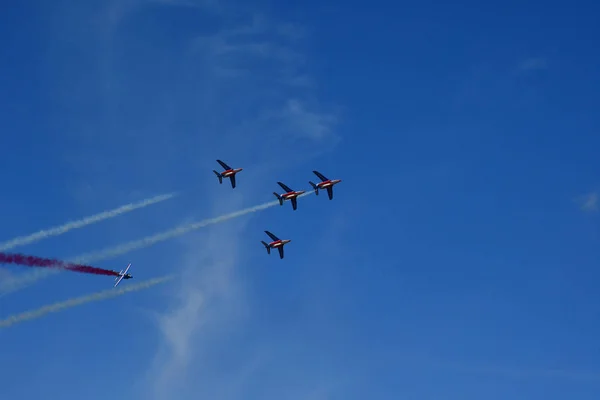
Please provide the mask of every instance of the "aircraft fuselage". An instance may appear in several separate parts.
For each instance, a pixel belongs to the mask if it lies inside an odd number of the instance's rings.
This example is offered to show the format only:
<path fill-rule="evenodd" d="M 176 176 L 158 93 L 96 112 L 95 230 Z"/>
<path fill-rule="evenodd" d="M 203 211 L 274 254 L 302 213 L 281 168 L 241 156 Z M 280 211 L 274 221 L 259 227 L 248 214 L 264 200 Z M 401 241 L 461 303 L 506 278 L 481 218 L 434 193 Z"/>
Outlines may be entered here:
<path fill-rule="evenodd" d="M 283 246 L 288 243 L 292 241 L 290 240 L 277 240 L 279 241 L 274 241 L 269 244 L 270 247 L 275 248 Z"/>
<path fill-rule="evenodd" d="M 325 188 L 333 186 L 341 181 L 340 179 L 336 179 L 334 180 L 329 180 L 318 183 L 317 186 L 322 189 Z"/>
<path fill-rule="evenodd" d="M 302 194 L 306 192 L 304 191 L 295 191 L 291 192 L 285 193 L 280 196 L 287 200 L 288 200 L 292 198 L 297 197 Z"/>
<path fill-rule="evenodd" d="M 239 172 L 243 170 L 243 168 L 236 168 L 238 169 L 233 169 L 227 170 L 222 172 L 221 175 L 225 177 L 230 177 L 228 176 L 234 175 Z"/>

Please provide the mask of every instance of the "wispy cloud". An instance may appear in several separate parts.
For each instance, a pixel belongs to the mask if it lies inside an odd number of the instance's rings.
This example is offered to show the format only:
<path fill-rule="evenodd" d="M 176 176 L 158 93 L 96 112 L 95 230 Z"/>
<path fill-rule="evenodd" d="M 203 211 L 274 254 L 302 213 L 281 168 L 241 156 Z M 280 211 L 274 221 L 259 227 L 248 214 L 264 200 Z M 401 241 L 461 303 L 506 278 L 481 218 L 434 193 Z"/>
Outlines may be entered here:
<path fill-rule="evenodd" d="M 594 212 L 598 211 L 598 206 L 599 196 L 598 192 L 592 192 L 580 198 L 579 201 L 581 210 L 587 212 Z"/>
<path fill-rule="evenodd" d="M 554 379 L 578 381 L 592 381 L 596 382 L 600 381 L 600 371 L 588 371 L 564 368 L 564 369 L 518 367 L 504 366 L 494 364 L 477 364 L 457 363 L 448 361 L 436 360 L 426 357 L 420 360 L 414 362 L 416 367 L 430 367 L 443 369 L 461 373 L 477 375 L 489 375 L 514 379 L 530 380 L 533 379 Z"/>
<path fill-rule="evenodd" d="M 190 375 L 207 362 L 211 344 L 220 337 L 222 332 L 227 330 L 228 325 L 235 324 L 243 314 L 244 306 L 244 291 L 237 275 L 240 227 L 237 223 L 235 226 L 218 227 L 206 234 L 192 236 L 183 242 L 183 256 L 180 262 L 184 269 L 184 276 L 176 290 L 176 300 L 165 313 L 158 316 L 156 321 L 164 341 L 160 347 L 148 376 L 151 390 L 147 395 L 157 399 L 168 399 L 181 396 L 187 397 L 191 388 L 199 391 L 201 386 L 210 384 L 206 376 L 196 374 L 193 380 L 197 384 L 191 384 Z"/>
<path fill-rule="evenodd" d="M 68 75 L 72 84 L 57 86 L 57 103 L 87 118 L 73 119 L 73 128 L 65 131 L 69 147 L 78 148 L 77 152 L 70 151 L 64 156 L 86 180 L 73 186 L 91 187 L 83 201 L 92 201 L 97 192 L 125 190 L 122 183 L 123 160 L 127 160 L 128 176 L 137 183 L 134 189 L 157 190 L 168 185 L 172 188 L 172 174 L 205 168 L 204 153 L 211 158 L 217 153 L 228 159 L 248 157 L 248 149 L 252 148 L 252 159 L 279 163 L 285 145 L 304 152 L 328 150 L 340 139 L 335 132 L 339 111 L 335 106 L 321 102 L 316 95 L 313 77 L 310 72 L 310 54 L 305 50 L 312 39 L 307 30 L 296 24 L 275 21 L 264 14 L 223 2 L 214 7 L 203 2 L 191 2 L 198 7 L 177 7 L 150 1 L 131 0 L 125 3 L 113 1 L 107 11 L 89 10 L 95 20 L 98 13 L 109 28 L 100 29 L 100 34 L 80 34 L 68 19 L 61 25 L 62 35 L 72 37 L 79 35 L 90 51 L 95 51 L 97 69 L 82 76 L 77 70 Z M 138 33 L 127 24 L 135 24 L 156 8 L 164 7 L 165 13 L 161 20 L 177 25 L 176 18 L 185 14 L 186 19 L 196 18 L 198 23 L 177 32 L 174 43 L 161 39 L 171 31 L 163 26 L 156 26 L 151 33 Z M 82 104 L 73 100 L 93 92 L 99 100 L 99 108 L 78 112 Z"/>
<path fill-rule="evenodd" d="M 540 57 L 532 57 L 524 60 L 519 63 L 517 67 L 518 71 L 525 72 L 547 69 L 548 67 L 548 63 L 547 59 Z"/>
<path fill-rule="evenodd" d="M 224 27 L 214 34 L 203 35 L 193 40 L 190 55 L 215 79 L 209 86 L 215 95 L 213 104 L 219 104 L 214 112 L 223 114 L 221 119 L 231 115 L 244 116 L 240 121 L 232 120 L 222 126 L 221 137 L 239 149 L 261 159 L 262 164 L 277 165 L 277 154 L 287 154 L 292 150 L 304 158 L 324 144 L 335 144 L 337 138 L 334 128 L 338 118 L 334 113 L 325 111 L 315 99 L 311 85 L 300 85 L 313 80 L 302 69 L 308 58 L 299 49 L 298 42 L 303 39 L 305 32 L 298 26 L 273 22 L 261 14 L 253 13 L 245 22 Z M 152 392 L 146 394 L 160 400 L 174 398 L 194 398 L 198 396 L 238 399 L 244 397 L 243 387 L 270 358 L 269 348 L 236 358 L 239 364 L 223 371 L 224 356 L 215 354 L 213 347 L 222 348 L 219 344 L 228 332 L 242 329 L 250 301 L 239 275 L 239 267 L 249 268 L 238 255 L 238 250 L 244 247 L 239 239 L 243 233 L 243 226 L 237 220 L 235 225 L 222 225 L 204 234 L 189 239 L 185 244 L 184 256 L 180 263 L 185 269 L 185 277 L 177 291 L 177 299 L 167 312 L 157 317 L 158 326 L 164 340 L 157 354 L 147 377 Z M 255 186 L 250 175 L 245 175 L 245 187 Z M 221 207 L 225 206 L 220 199 L 213 199 Z"/>
<path fill-rule="evenodd" d="M 289 120 L 291 130 L 297 133 L 307 135 L 311 138 L 317 140 L 323 140 L 336 134 L 332 128 L 336 122 L 336 118 L 331 115 L 324 115 L 313 111 L 307 110 L 304 104 L 300 101 L 296 99 L 288 99 L 282 118 Z"/>
<path fill-rule="evenodd" d="M 14 280 L 12 273 L 8 270 L 4 268 L 0 268 L 0 285 L 4 283 L 6 281 L 11 281 L 13 278 Z"/>
<path fill-rule="evenodd" d="M 300 49 L 299 43 L 305 38 L 306 32 L 297 25 L 270 23 L 267 18 L 255 13 L 249 23 L 238 26 L 224 28 L 215 34 L 202 36 L 194 40 L 193 52 L 200 55 L 210 66 L 210 70 L 221 80 L 225 90 L 231 86 L 244 87 L 255 101 L 242 106 L 248 110 L 252 110 L 257 117 L 243 122 L 241 127 L 244 131 L 249 128 L 267 138 L 277 146 L 301 139 L 307 139 L 318 142 L 329 141 L 336 143 L 339 139 L 334 129 L 339 117 L 334 110 L 325 111 L 314 99 L 314 94 L 311 90 L 313 80 L 305 71 L 305 67 L 308 62 L 307 57 Z"/>
<path fill-rule="evenodd" d="M 318 99 L 310 69 L 310 55 L 305 49 L 309 32 L 301 26 L 275 20 L 259 12 L 227 2 L 218 3 L 185 1 L 185 17 L 199 22 L 180 29 L 174 28 L 180 2 L 135 0 L 124 3 L 113 2 L 111 13 L 103 12 L 106 26 L 101 32 L 95 60 L 101 66 L 94 76 L 70 76 L 74 87 L 85 88 L 102 98 L 102 106 L 93 117 L 78 122 L 70 135 L 71 145 L 79 151 L 67 154 L 75 169 L 86 173 L 76 182 L 87 187 L 83 201 L 91 200 L 100 194 L 126 188 L 130 190 L 161 190 L 165 186 L 185 192 L 185 188 L 173 187 L 191 181 L 190 190 L 201 194 L 201 199 L 177 211 L 176 218 L 192 215 L 194 220 L 222 214 L 263 201 L 265 195 L 251 191 L 263 181 L 251 171 L 281 165 L 282 158 L 290 166 L 320 152 L 330 150 L 339 140 L 335 128 L 339 118 L 336 108 Z M 215 348 L 224 349 L 223 340 L 230 341 L 246 320 L 252 300 L 239 273 L 241 267 L 249 268 L 237 252 L 242 250 L 245 218 L 187 236 L 171 256 L 174 273 L 182 272 L 183 278 L 173 285 L 173 297 L 165 302 L 166 311 L 154 316 L 161 339 L 154 361 L 140 383 L 140 398 L 179 399 L 204 397 L 245 398 L 243 388 L 265 364 L 277 366 L 269 348 L 249 349 L 232 364 L 224 368 L 223 354 L 215 354 Z M 218 157 L 246 168 L 235 191 L 218 185 L 209 166 Z M 138 33 L 133 24 L 150 24 L 143 20 L 152 10 L 164 6 L 160 24 L 153 20 L 150 32 Z M 309 381 L 297 396 L 325 386 Z M 153 222 L 172 226 L 171 215 L 161 214 Z M 60 101 L 71 101 L 71 93 L 63 92 Z M 127 226 L 126 231 L 130 235 L 137 228 Z M 125 175 L 122 160 L 128 162 Z M 211 188 L 204 191 L 203 181 Z"/>

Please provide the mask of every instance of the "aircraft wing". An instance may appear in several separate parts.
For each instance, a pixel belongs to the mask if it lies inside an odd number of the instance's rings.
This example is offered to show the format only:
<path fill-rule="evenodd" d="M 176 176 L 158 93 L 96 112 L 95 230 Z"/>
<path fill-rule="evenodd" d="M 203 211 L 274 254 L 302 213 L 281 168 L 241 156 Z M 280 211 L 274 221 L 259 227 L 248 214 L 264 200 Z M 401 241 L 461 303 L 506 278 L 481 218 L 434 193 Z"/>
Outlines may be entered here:
<path fill-rule="evenodd" d="M 127 273 L 131 266 L 131 263 L 129 263 L 125 270 L 120 272 L 119 275 L 118 279 L 117 279 L 115 284 L 114 287 L 117 287 L 118 285 Z"/>
<path fill-rule="evenodd" d="M 291 202 L 293 210 L 296 210 L 297 208 L 297 197 L 292 197 L 291 200 Z"/>
<path fill-rule="evenodd" d="M 279 186 L 280 185 L 286 192 L 292 192 L 293 190 L 283 183 L 281 182 L 277 182 Z"/>
<path fill-rule="evenodd" d="M 284 250 L 283 246 L 279 246 L 281 247 L 278 247 L 279 255 L 280 255 L 280 259 L 283 259 L 284 257 Z"/>
<path fill-rule="evenodd" d="M 233 173 L 230 177 L 231 184 L 232 188 L 235 188 L 236 186 L 236 175 L 234 174 Z"/>
<path fill-rule="evenodd" d="M 326 189 L 328 194 L 329 199 L 332 200 L 333 198 L 333 188 L 332 186 L 328 186 Z"/>
<path fill-rule="evenodd" d="M 115 284 L 114 287 L 117 287 L 118 285 L 124 277 L 124 274 L 121 274 Z"/>
<path fill-rule="evenodd" d="M 328 179 L 322 174 L 318 171 L 314 170 L 313 173 L 320 179 L 322 180 L 320 181 L 327 181 Z"/>
<path fill-rule="evenodd" d="M 231 167 L 224 162 L 220 160 L 216 160 L 225 170 L 229 170 L 232 169 Z"/>
<path fill-rule="evenodd" d="M 270 232 L 269 231 L 265 231 L 265 233 L 274 241 L 276 241 L 281 240 L 279 238 Z"/>

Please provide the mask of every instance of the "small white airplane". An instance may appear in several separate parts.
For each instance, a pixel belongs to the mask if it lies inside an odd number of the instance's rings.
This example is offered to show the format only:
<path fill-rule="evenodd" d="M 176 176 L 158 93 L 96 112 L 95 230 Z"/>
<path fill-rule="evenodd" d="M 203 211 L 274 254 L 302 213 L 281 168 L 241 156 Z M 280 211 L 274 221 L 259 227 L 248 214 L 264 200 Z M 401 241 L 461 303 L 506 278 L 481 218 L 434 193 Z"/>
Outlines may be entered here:
<path fill-rule="evenodd" d="M 122 279 L 129 279 L 134 278 L 129 274 L 127 273 L 131 265 L 131 262 L 126 268 L 124 271 L 122 269 L 119 273 L 119 274 L 115 279 L 116 282 L 114 286 L 115 288 L 120 283 Z"/>

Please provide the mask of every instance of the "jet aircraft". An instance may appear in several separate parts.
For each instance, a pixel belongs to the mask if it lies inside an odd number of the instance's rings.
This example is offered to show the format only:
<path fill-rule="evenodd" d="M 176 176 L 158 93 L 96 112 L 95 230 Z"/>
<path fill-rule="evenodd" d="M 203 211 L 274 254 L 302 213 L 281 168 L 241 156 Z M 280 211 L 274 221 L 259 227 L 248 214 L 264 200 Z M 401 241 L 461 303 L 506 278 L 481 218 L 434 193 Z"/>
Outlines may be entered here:
<path fill-rule="evenodd" d="M 265 231 L 265 232 L 273 241 L 267 244 L 266 242 L 262 241 L 261 242 L 265 247 L 267 251 L 268 254 L 270 254 L 272 248 L 276 248 L 278 251 L 280 256 L 280 260 L 284 258 L 284 245 L 292 241 L 289 239 L 282 240 L 270 232 L 269 231 Z"/>
<path fill-rule="evenodd" d="M 131 279 L 133 278 L 132 275 L 131 275 L 127 273 L 131 265 L 131 263 L 129 263 L 129 264 L 124 271 L 122 269 L 119 273 L 119 274 L 115 279 L 116 282 L 114 286 L 115 288 L 120 283 L 122 279 Z"/>
<path fill-rule="evenodd" d="M 232 188 L 236 188 L 236 174 L 244 169 L 242 168 L 235 168 L 237 169 L 232 168 L 224 162 L 220 160 L 215 160 L 223 167 L 224 171 L 220 173 L 215 170 L 213 170 L 218 179 L 220 184 L 222 184 L 224 178 L 230 178 Z"/>
<path fill-rule="evenodd" d="M 290 188 L 286 185 L 281 182 L 277 182 L 286 192 L 281 194 L 273 193 L 279 201 L 281 206 L 285 200 L 290 200 L 292 205 L 293 210 L 297 210 L 297 197 L 307 191 L 295 191 Z"/>
<path fill-rule="evenodd" d="M 329 199 L 332 200 L 333 198 L 333 186 L 342 181 L 339 179 L 334 179 L 332 180 L 327 178 L 322 174 L 316 170 L 312 172 L 322 181 L 316 184 L 309 180 L 310 185 L 314 188 L 316 196 L 319 194 L 319 189 L 326 189 L 328 194 Z"/>

